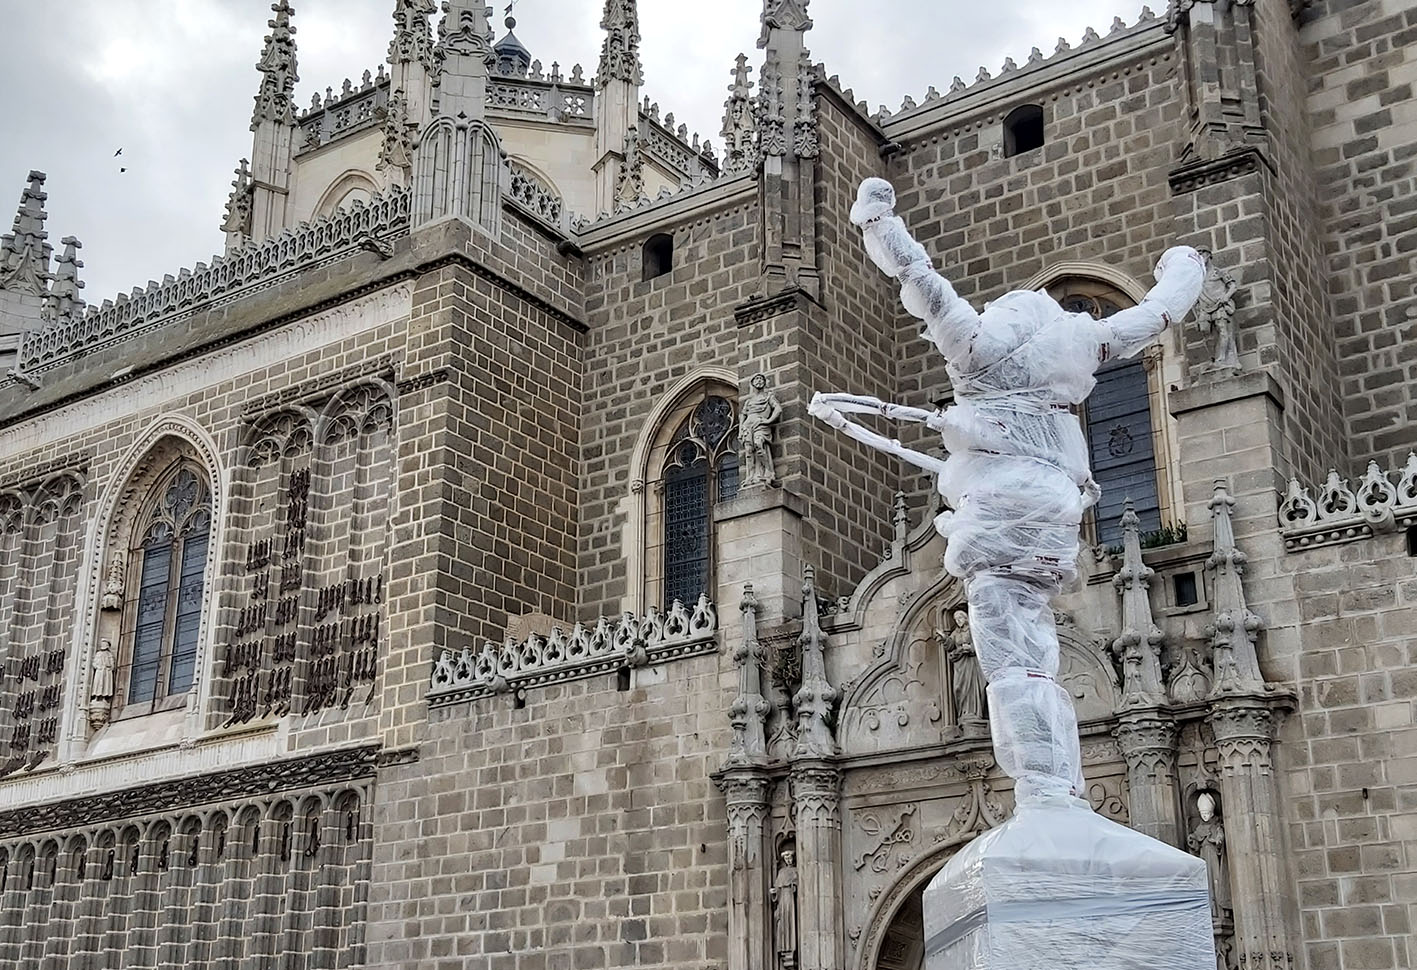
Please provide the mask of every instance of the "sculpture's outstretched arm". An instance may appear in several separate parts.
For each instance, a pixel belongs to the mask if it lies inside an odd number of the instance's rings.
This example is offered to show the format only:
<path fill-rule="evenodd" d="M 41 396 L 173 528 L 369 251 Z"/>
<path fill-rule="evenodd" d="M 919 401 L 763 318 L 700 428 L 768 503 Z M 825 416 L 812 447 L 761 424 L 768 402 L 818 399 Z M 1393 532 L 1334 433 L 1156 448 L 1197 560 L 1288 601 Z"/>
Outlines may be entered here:
<path fill-rule="evenodd" d="M 1204 262 L 1198 252 L 1190 247 L 1178 246 L 1167 250 L 1158 262 L 1155 271 L 1157 282 L 1138 306 L 1120 311 L 1107 318 L 1104 323 L 1111 331 L 1108 347 L 1108 358 L 1130 358 L 1146 346 L 1170 324 L 1178 322 L 1190 311 L 1200 296 L 1206 273 Z"/>
<path fill-rule="evenodd" d="M 865 413 L 889 413 L 886 409 L 898 409 L 896 416 L 904 417 L 911 411 L 927 414 L 919 409 L 909 409 L 894 405 L 887 405 L 874 399 L 850 395 L 825 395 L 817 393 L 808 406 L 809 413 L 871 448 L 891 454 L 935 475 L 943 474 L 945 461 L 908 448 L 897 439 L 889 438 L 853 422 L 846 417 L 846 412 Z M 875 403 L 876 407 L 866 406 L 867 401 Z"/>
<path fill-rule="evenodd" d="M 956 360 L 965 352 L 980 326 L 978 315 L 970 305 L 958 296 L 949 282 L 935 271 L 925 250 L 910 234 L 902 220 L 894 214 L 895 194 L 891 185 L 883 179 L 869 178 L 862 183 L 850 214 L 851 221 L 862 229 L 867 252 L 880 270 L 900 281 L 902 303 L 911 314 L 924 321 L 927 334 L 947 360 Z"/>

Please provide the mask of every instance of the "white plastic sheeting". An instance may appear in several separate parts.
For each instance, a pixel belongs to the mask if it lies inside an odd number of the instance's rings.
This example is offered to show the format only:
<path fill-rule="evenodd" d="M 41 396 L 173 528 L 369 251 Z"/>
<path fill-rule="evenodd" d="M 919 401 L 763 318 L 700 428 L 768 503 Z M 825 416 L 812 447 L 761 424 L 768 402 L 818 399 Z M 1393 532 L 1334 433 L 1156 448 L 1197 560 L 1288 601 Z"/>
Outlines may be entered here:
<path fill-rule="evenodd" d="M 817 394 L 808 411 L 851 436 L 933 472 L 950 509 L 935 519 L 947 542 L 945 567 L 965 581 L 974 646 L 986 679 L 996 761 L 1015 781 L 1016 815 L 962 850 L 932 883 L 925 896 L 927 970 L 1211 970 L 1215 967 L 1205 862 L 1094 814 L 1077 795 L 1084 790 L 1076 718 L 1070 695 L 1057 683 L 1059 648 L 1050 599 L 1075 581 L 1080 519 L 1101 494 L 1090 474 L 1086 444 L 1074 408 L 1095 386 L 1094 372 L 1110 359 L 1133 356 L 1193 307 L 1206 272 L 1199 255 L 1187 246 L 1166 250 L 1155 268 L 1156 285 L 1139 305 L 1102 320 L 1066 311 L 1044 292 L 1010 292 L 977 313 L 939 273 L 893 211 L 895 196 L 888 182 L 872 178 L 863 183 L 850 217 L 862 229 L 871 260 L 901 284 L 901 299 L 945 358 L 957 402 L 942 414 L 846 394 Z M 948 459 L 921 454 L 847 417 L 861 412 L 923 423 L 941 433 Z"/>
<path fill-rule="evenodd" d="M 928 256 L 893 211 L 895 191 L 881 178 L 863 182 L 850 219 L 862 228 L 868 254 L 881 270 L 900 281 L 903 306 L 924 321 L 924 331 L 946 359 L 957 402 L 941 414 L 848 395 L 816 395 L 808 411 L 861 441 L 904 458 L 938 474 L 938 487 L 951 509 L 936 518 L 936 526 L 948 541 L 945 568 L 965 580 L 974 644 L 988 687 L 993 742 L 1000 767 L 1016 780 L 1017 799 L 1036 794 L 1074 794 L 1083 789 L 1075 713 L 1069 695 L 1057 684 L 1058 644 L 1049 600 L 1075 580 L 1080 519 L 1100 494 L 1088 468 L 1088 454 L 1080 423 L 1070 408 L 1083 402 L 1095 385 L 1094 371 L 1110 359 L 1133 356 L 1195 304 L 1206 272 L 1198 252 L 1185 246 L 1166 250 L 1155 268 L 1157 284 L 1139 305 L 1102 320 L 1066 311 L 1044 292 L 1011 291 L 978 314 L 932 266 Z M 921 421 L 940 432 L 949 457 L 942 461 L 913 451 L 846 418 L 848 414 L 871 410 L 896 419 Z"/>
<path fill-rule="evenodd" d="M 1020 804 L 1013 817 L 979 837 L 954 857 L 924 892 L 925 970 L 1213 970 L 1216 965 L 1205 861 L 1096 815 L 1082 800 L 1058 796 L 1038 796 Z"/>

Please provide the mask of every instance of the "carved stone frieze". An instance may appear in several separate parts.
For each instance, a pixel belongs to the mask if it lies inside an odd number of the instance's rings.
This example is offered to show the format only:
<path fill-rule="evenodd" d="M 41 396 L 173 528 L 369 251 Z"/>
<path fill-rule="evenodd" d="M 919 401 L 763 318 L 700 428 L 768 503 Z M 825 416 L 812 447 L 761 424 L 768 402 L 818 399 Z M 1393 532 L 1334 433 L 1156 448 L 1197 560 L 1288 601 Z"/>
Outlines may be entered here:
<path fill-rule="evenodd" d="M 98 821 L 110 821 L 298 788 L 312 787 L 373 776 L 378 746 L 366 746 L 244 767 L 194 777 L 146 784 L 141 786 L 0 813 L 0 838 L 71 827 Z"/>
<path fill-rule="evenodd" d="M 863 849 L 853 854 L 852 865 L 858 872 L 867 868 L 876 873 L 887 873 L 902 863 L 895 852 L 896 847 L 908 845 L 916 840 L 918 835 L 917 804 L 911 803 L 898 808 L 864 812 L 855 817 L 854 821 Z"/>
<path fill-rule="evenodd" d="M 568 633 L 558 627 L 546 638 L 534 634 L 522 642 L 486 643 L 479 649 L 445 650 L 433 666 L 428 697 L 431 705 L 445 705 L 524 688 L 584 678 L 615 671 L 628 664 L 631 657 L 639 657 L 647 665 L 715 652 L 717 648 L 718 612 L 704 595 L 691 610 L 676 601 L 666 613 L 652 607 L 641 618 L 628 613 L 617 620 L 603 618 L 588 626 L 579 623 Z"/>
<path fill-rule="evenodd" d="M 1376 462 L 1370 462 L 1356 493 L 1335 470 L 1331 470 L 1316 500 L 1310 496 L 1308 485 L 1291 478 L 1279 509 L 1280 526 L 1284 534 L 1286 550 L 1291 552 L 1321 546 L 1353 541 L 1417 526 L 1417 452 L 1409 452 L 1405 465 L 1394 473 L 1385 472 Z"/>

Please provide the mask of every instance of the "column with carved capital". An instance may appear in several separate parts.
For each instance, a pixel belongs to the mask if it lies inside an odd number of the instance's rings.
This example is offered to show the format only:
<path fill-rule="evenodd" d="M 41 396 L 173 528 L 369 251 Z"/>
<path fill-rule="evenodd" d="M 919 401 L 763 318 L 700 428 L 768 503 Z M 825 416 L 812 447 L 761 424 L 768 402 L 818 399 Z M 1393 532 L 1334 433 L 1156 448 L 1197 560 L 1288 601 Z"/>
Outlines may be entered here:
<path fill-rule="evenodd" d="M 1170 714 L 1156 708 L 1125 711 L 1116 730 L 1119 747 L 1128 765 L 1129 811 L 1131 827 L 1151 837 L 1180 848 L 1181 844 L 1176 768 L 1176 725 Z"/>
<path fill-rule="evenodd" d="M 1233 696 L 1215 701 L 1208 716 L 1219 754 L 1222 803 L 1231 818 L 1243 821 L 1226 829 L 1235 925 L 1235 946 L 1240 966 L 1248 970 L 1292 970 L 1295 961 L 1290 941 L 1299 937 L 1290 917 L 1294 909 L 1284 865 L 1279 798 L 1271 753 L 1276 721 L 1271 698 L 1256 696 Z"/>
<path fill-rule="evenodd" d="M 793 765 L 791 775 L 796 813 L 799 886 L 799 970 L 840 970 L 844 966 L 842 922 L 840 771 L 829 762 L 804 758 Z"/>
<path fill-rule="evenodd" d="M 767 893 L 770 874 L 767 821 L 769 814 L 770 782 L 759 768 L 745 767 L 726 771 L 718 781 L 725 794 L 728 824 L 730 880 L 730 901 L 728 919 L 728 953 L 727 970 L 771 970 L 771 931 Z"/>

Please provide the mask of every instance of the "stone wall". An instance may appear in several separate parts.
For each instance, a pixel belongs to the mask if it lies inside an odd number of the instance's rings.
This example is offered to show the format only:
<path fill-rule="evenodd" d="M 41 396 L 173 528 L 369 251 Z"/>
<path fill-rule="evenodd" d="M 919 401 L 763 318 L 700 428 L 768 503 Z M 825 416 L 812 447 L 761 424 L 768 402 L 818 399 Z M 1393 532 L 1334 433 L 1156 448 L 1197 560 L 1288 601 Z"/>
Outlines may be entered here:
<path fill-rule="evenodd" d="M 737 341 L 733 308 L 748 299 L 758 278 L 759 210 L 749 196 L 667 226 L 651 225 L 589 255 L 583 421 L 577 615 L 560 618 L 567 621 L 619 614 L 643 578 L 629 575 L 642 551 L 627 550 L 628 534 L 644 527 L 629 521 L 632 481 L 656 482 L 659 470 L 631 468 L 636 441 L 659 430 L 645 427 L 650 415 L 677 383 L 708 366 L 735 368 Z M 668 232 L 674 237 L 673 270 L 649 281 L 642 280 L 642 246 L 654 232 Z M 644 545 L 662 543 L 662 535 L 640 532 Z"/>
<path fill-rule="evenodd" d="M 1413 443 L 1410 425 L 1413 414 L 1417 296 L 1411 287 L 1417 223 L 1417 179 L 1413 170 L 1414 143 L 1417 139 L 1417 102 L 1412 97 L 1417 71 L 1417 11 L 1401 0 L 1371 0 L 1355 3 L 1322 0 L 1308 5 L 1302 29 L 1314 163 L 1317 175 L 1329 295 L 1353 469 L 1373 459 L 1386 467 L 1400 462 Z"/>
<path fill-rule="evenodd" d="M 723 964 L 726 950 L 726 837 L 722 798 L 710 779 L 727 747 L 726 698 L 719 669 L 721 654 L 635 671 L 631 685 L 613 674 L 526 691 L 524 701 L 507 694 L 431 711 L 418 763 L 390 768 L 380 776 L 375 822 L 376 842 L 383 847 L 375 861 L 370 911 L 370 966 L 508 967 L 518 970 L 628 966 L 675 968 Z"/>

